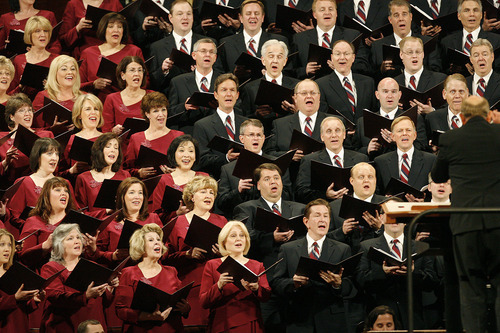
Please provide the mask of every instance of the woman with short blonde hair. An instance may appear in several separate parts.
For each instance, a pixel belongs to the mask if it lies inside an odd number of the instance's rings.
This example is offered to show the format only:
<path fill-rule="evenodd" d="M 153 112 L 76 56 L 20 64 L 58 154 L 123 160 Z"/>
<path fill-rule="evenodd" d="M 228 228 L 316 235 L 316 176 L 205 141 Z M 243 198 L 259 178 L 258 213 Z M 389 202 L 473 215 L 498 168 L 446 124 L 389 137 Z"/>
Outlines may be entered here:
<path fill-rule="evenodd" d="M 0 104 L 5 105 L 10 96 L 7 94 L 11 89 L 10 87 L 15 75 L 15 69 L 10 59 L 4 56 L 0 56 Z"/>

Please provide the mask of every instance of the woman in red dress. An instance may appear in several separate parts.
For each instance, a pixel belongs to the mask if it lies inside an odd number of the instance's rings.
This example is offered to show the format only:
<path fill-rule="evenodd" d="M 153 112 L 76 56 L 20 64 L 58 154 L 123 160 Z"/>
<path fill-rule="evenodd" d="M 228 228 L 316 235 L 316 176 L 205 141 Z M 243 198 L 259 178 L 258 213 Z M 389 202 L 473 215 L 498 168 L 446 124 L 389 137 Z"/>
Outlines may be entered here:
<path fill-rule="evenodd" d="M 223 216 L 211 213 L 217 192 L 217 183 L 213 178 L 206 176 L 196 176 L 184 187 L 183 200 L 190 211 L 187 213 L 178 217 L 174 227 L 168 239 L 169 255 L 167 259 L 179 272 L 179 278 L 183 285 L 195 280 L 193 289 L 188 298 L 192 311 L 189 317 L 185 320 L 185 324 L 198 326 L 207 325 L 208 321 L 208 311 L 202 308 L 200 300 L 198 296 L 199 291 L 196 286 L 200 285 L 204 267 L 206 263 L 205 256 L 206 251 L 197 247 L 192 248 L 184 244 L 184 240 L 191 222 L 194 214 L 221 228 L 228 222 Z"/>
<path fill-rule="evenodd" d="M 15 67 L 15 77 L 11 84 L 11 90 L 15 89 L 21 91 L 21 90 L 33 98 L 39 90 L 29 87 L 24 87 L 17 89 L 18 87 L 26 65 L 28 63 L 49 68 L 50 64 L 58 55 L 47 51 L 47 47 L 50 41 L 52 33 L 52 25 L 46 18 L 39 16 L 33 16 L 27 21 L 24 36 L 24 42 L 31 46 L 28 52 L 18 55 L 14 58 L 13 63 Z"/>
<path fill-rule="evenodd" d="M 33 112 L 31 100 L 24 94 L 20 93 L 10 97 L 7 102 L 5 110 L 6 122 L 10 131 L 16 130 L 19 125 L 31 130 L 40 137 L 47 137 L 54 138 L 53 132 L 37 129 L 32 129 L 33 117 Z M 16 133 L 14 133 L 4 144 L 0 146 L 0 174 L 6 178 L 8 183 L 12 183 L 21 176 L 31 173 L 29 166 L 29 158 L 13 146 Z M 3 137 L 9 133 L 3 132 L 0 137 Z"/>
<path fill-rule="evenodd" d="M 29 332 L 28 318 L 28 314 L 37 309 L 39 303 L 45 296 L 45 292 L 39 292 L 39 290 L 23 290 L 21 287 L 15 294 L 9 295 L 0 290 L 0 312 L 3 314 L 0 317 L 0 330 L 6 333 Z M 2 277 L 12 265 L 15 252 L 15 243 L 14 236 L 4 229 L 0 229 L 0 277 Z"/>
<path fill-rule="evenodd" d="M 145 64 L 142 58 L 137 56 L 127 56 L 119 62 L 117 69 L 117 79 L 119 87 L 124 90 L 118 92 L 112 93 L 106 97 L 103 114 L 105 122 L 103 129 L 104 132 L 112 131 L 117 134 L 121 134 L 123 130 L 123 124 L 126 118 L 141 118 L 141 102 L 144 96 L 153 91 L 143 89 L 146 85 L 146 77 L 147 73 Z"/>
<path fill-rule="evenodd" d="M 169 186 L 178 190 L 182 191 L 188 182 L 192 180 L 196 176 L 208 176 L 208 174 L 200 171 L 193 171 L 192 169 L 199 156 L 199 146 L 197 140 L 192 137 L 191 135 L 185 134 L 174 139 L 170 145 L 167 152 L 167 157 L 169 162 L 169 166 L 176 167 L 171 173 L 163 174 L 153 193 L 153 199 L 152 210 L 156 211 L 162 208 L 161 206 L 166 186 Z M 163 214 L 171 214 L 170 218 L 165 219 L 169 220 L 177 215 L 181 215 L 187 212 L 186 206 L 179 202 L 179 209 L 174 212 L 163 211 Z"/>
<path fill-rule="evenodd" d="M 119 285 L 116 291 L 116 305 L 118 317 L 123 320 L 123 332 L 171 333 L 184 331 L 181 315 L 186 316 L 190 310 L 190 306 L 186 300 L 177 303 L 176 308 L 169 308 L 163 311 L 158 310 L 153 313 L 147 313 L 131 308 L 133 296 L 140 280 L 170 294 L 178 290 L 183 285 L 177 277 L 177 272 L 174 267 L 161 265 L 159 261 L 167 250 L 163 243 L 163 230 L 155 224 L 147 224 L 133 234 L 130 240 L 130 255 L 133 260 L 140 261 L 137 265 L 123 269 Z"/>
<path fill-rule="evenodd" d="M 45 89 L 37 94 L 33 102 L 33 106 L 36 111 L 44 106 L 44 98 L 46 97 L 60 104 L 69 110 L 72 110 L 75 102 L 76 98 L 82 94 L 80 90 L 80 77 L 78 69 L 78 65 L 75 59 L 66 55 L 60 55 L 53 60 L 50 66 Z M 46 127 L 54 124 L 45 124 L 40 116 L 35 119 L 35 127 Z"/>
<path fill-rule="evenodd" d="M 49 261 L 52 248 L 52 239 L 51 235 L 53 231 L 60 223 L 71 209 L 75 208 L 72 195 L 67 181 L 59 177 L 53 177 L 45 182 L 35 207 L 30 213 L 30 217 L 25 221 L 20 238 L 23 238 L 38 230 L 37 233 L 29 237 L 24 241 L 22 250 L 19 255 L 21 261 L 33 270 L 39 270 L 43 265 Z"/>
<path fill-rule="evenodd" d="M 0 26 L 5 27 L 0 30 L 0 49 L 4 49 L 9 36 L 10 30 L 20 30 L 24 32 L 28 19 L 35 15 L 44 17 L 49 20 L 53 28 L 57 23 L 56 18 L 53 12 L 45 10 L 39 10 L 34 8 L 34 0 L 13 0 L 9 1 L 12 11 L 4 14 L 0 16 Z M 59 42 L 53 42 L 49 50 L 54 53 L 60 53 L 61 47 Z"/>
<path fill-rule="evenodd" d="M 143 59 L 142 51 L 136 46 L 132 44 L 125 44 L 128 39 L 128 26 L 125 17 L 116 13 L 108 13 L 100 20 L 96 35 L 104 42 L 101 45 L 89 47 L 82 52 L 81 57 L 83 61 L 80 68 L 80 73 L 82 81 L 82 90 L 94 92 L 103 102 L 110 93 L 118 91 L 118 88 L 111 85 L 112 81 L 108 79 L 98 77 L 97 72 L 103 57 L 117 64 L 126 56 L 137 56 Z"/>
<path fill-rule="evenodd" d="M 81 131 L 70 136 L 63 154 L 63 158 L 59 172 L 69 176 L 74 180 L 78 175 L 90 169 L 90 166 L 85 162 L 71 160 L 69 156 L 75 137 L 76 136 L 91 141 L 95 142 L 102 133 L 97 129 L 103 126 L 104 121 L 102 115 L 103 107 L 102 103 L 95 95 L 89 94 L 82 94 L 77 98 L 73 107 L 72 118 L 74 126 Z"/>
<path fill-rule="evenodd" d="M 155 167 L 150 167 L 135 169 L 135 162 L 139 154 L 140 147 L 144 146 L 157 151 L 166 155 L 171 142 L 176 138 L 185 133 L 175 130 L 169 129 L 166 125 L 168 114 L 168 101 L 165 95 L 159 92 L 153 92 L 145 95 L 141 103 L 141 110 L 143 118 L 149 122 L 149 126 L 146 131 L 133 134 L 130 139 L 126 155 L 125 166 L 129 168 L 132 175 L 141 178 L 147 178 L 156 175 Z M 163 173 L 168 173 L 168 167 L 162 166 Z"/>
<path fill-rule="evenodd" d="M 67 4 L 63 16 L 62 23 L 59 34 L 60 39 L 66 49 L 71 50 L 72 54 L 75 58 L 80 59 L 80 56 L 83 50 L 90 46 L 94 46 L 102 43 L 96 36 L 95 32 L 91 30 L 92 26 L 92 22 L 85 19 L 86 12 L 88 5 L 116 12 L 120 11 L 123 7 L 118 0 L 70 0 Z M 95 23 L 97 26 L 98 22 Z"/>
<path fill-rule="evenodd" d="M 77 224 L 61 224 L 53 231 L 52 238 L 53 245 L 51 255 L 51 261 L 42 267 L 41 276 L 47 278 L 60 271 L 65 270 L 46 288 L 47 300 L 44 305 L 43 317 L 39 331 L 48 333 L 75 332 L 80 323 L 88 319 L 95 319 L 100 321 L 106 331 L 103 302 L 112 302 L 114 289 L 119 283 L 118 278 L 113 279 L 110 283 L 97 286 L 92 282 L 84 293 L 65 285 L 64 283 L 77 264 L 83 252 L 95 252 L 95 239 L 89 238 L 82 235 Z"/>
<path fill-rule="evenodd" d="M 225 332 L 234 332 L 249 333 L 264 332 L 264 327 L 259 302 L 267 301 L 272 293 L 265 275 L 261 276 L 257 282 L 237 281 L 244 289 L 243 291 L 232 282 L 237 282 L 227 273 L 220 274 L 217 269 L 229 255 L 257 275 L 265 270 L 264 265 L 260 262 L 245 257 L 250 247 L 250 237 L 247 229 L 243 223 L 238 221 L 231 221 L 224 226 L 219 235 L 218 242 L 220 252 L 224 257 L 208 261 L 204 269 L 200 292 L 201 302 L 204 308 L 210 309 L 209 326 L 208 332 L 214 333 Z"/>
<path fill-rule="evenodd" d="M 94 203 L 102 184 L 105 179 L 119 180 L 123 180 L 131 176 L 129 173 L 121 168 L 123 158 L 120 141 L 117 135 L 113 133 L 106 133 L 97 138 L 92 148 L 92 170 L 81 173 L 77 178 L 75 188 L 76 201 L 79 207 L 88 207 L 87 211 L 94 212 L 102 210 L 105 215 L 105 209 L 94 207 Z"/>
<path fill-rule="evenodd" d="M 0 56 L 0 104 L 5 106 L 7 101 L 10 97 L 8 93 L 10 90 L 10 85 L 14 77 L 15 73 L 15 68 L 12 63 L 11 60 L 4 56 Z"/>

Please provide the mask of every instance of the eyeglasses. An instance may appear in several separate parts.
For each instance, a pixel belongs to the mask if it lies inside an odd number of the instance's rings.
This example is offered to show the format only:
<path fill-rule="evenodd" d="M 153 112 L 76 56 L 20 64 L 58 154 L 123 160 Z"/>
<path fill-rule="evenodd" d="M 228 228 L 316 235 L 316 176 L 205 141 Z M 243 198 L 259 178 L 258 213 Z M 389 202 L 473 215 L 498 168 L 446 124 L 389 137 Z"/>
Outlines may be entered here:
<path fill-rule="evenodd" d="M 216 54 L 216 50 L 209 50 L 205 49 L 202 49 L 195 51 L 203 54 L 209 53 L 208 54 L 212 55 Z"/>
<path fill-rule="evenodd" d="M 141 68 L 130 68 L 132 69 L 128 69 L 127 72 L 134 73 L 138 73 L 140 74 L 144 72 L 145 71 Z"/>
<path fill-rule="evenodd" d="M 265 136 L 261 134 L 257 134 L 251 133 L 253 134 L 247 134 L 243 135 L 245 136 L 252 139 L 255 138 L 259 139 L 263 139 L 264 137 Z"/>
<path fill-rule="evenodd" d="M 15 114 L 16 113 L 21 114 L 29 114 L 33 113 L 33 112 L 32 108 L 23 108 L 16 110 Z"/>
<path fill-rule="evenodd" d="M 423 54 L 425 52 L 422 50 L 417 50 L 415 51 L 412 50 L 408 51 L 402 51 L 402 53 L 407 55 L 410 56 L 416 55 L 418 56 Z"/>
<path fill-rule="evenodd" d="M 297 94 L 303 97 L 307 97 L 305 96 L 310 95 L 314 97 L 315 96 L 320 94 L 319 92 L 315 91 L 300 91 L 302 92 L 297 92 Z"/>
<path fill-rule="evenodd" d="M 346 57 L 346 58 L 351 56 L 352 55 L 354 54 L 351 52 L 332 52 L 333 56 L 338 57 L 342 56 Z"/>

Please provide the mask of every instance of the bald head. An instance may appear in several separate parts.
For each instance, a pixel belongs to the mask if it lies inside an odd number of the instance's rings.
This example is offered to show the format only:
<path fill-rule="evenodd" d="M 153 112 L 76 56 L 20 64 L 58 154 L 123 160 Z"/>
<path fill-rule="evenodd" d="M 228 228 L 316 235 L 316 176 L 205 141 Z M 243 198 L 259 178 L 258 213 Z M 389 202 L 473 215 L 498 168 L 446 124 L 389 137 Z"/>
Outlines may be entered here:
<path fill-rule="evenodd" d="M 485 98 L 477 96 L 470 96 L 463 101 L 461 111 L 465 118 L 468 119 L 476 116 L 480 116 L 486 118 L 489 110 L 489 106 L 488 102 Z"/>
<path fill-rule="evenodd" d="M 385 113 L 389 113 L 398 107 L 398 104 L 401 97 L 401 91 L 399 90 L 399 86 L 397 82 L 392 78 L 383 78 L 379 83 L 377 89 L 375 93 L 376 97 L 380 102 L 381 108 Z"/>

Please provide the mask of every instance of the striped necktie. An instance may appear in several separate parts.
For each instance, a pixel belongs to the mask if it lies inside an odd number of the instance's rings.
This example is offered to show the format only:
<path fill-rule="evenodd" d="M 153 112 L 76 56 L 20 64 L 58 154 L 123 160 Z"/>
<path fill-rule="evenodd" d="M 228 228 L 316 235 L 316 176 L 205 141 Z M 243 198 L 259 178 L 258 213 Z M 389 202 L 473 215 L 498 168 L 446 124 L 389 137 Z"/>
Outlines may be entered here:
<path fill-rule="evenodd" d="M 403 157 L 403 160 L 401 165 L 400 180 L 405 183 L 408 184 L 409 175 L 410 169 L 410 167 L 408 159 L 408 156 L 405 152 L 402 157 Z"/>
<path fill-rule="evenodd" d="M 305 120 L 306 121 L 304 131 L 307 136 L 312 137 L 312 132 L 313 132 L 311 124 L 312 119 L 308 116 Z"/>
<path fill-rule="evenodd" d="M 477 91 L 476 89 L 477 96 L 483 97 L 485 92 L 486 87 L 484 78 L 480 78 L 480 80 L 478 82 Z"/>
<path fill-rule="evenodd" d="M 327 48 L 331 48 L 331 43 L 328 33 L 324 33 L 323 36 L 322 43 L 322 47 Z"/>
<path fill-rule="evenodd" d="M 413 74 L 410 78 L 409 83 L 408 89 L 409 88 L 415 91 L 417 90 L 416 81 L 415 77 Z"/>
<path fill-rule="evenodd" d="M 288 6 L 291 8 L 295 8 L 296 6 L 296 1 L 293 0 L 289 0 L 288 2 Z"/>
<path fill-rule="evenodd" d="M 231 117 L 228 115 L 226 119 L 225 128 L 226 126 L 226 131 L 230 139 L 230 140 L 235 141 L 235 134 L 234 129 L 232 123 Z"/>
<path fill-rule="evenodd" d="M 466 38 L 466 40 L 464 46 L 464 53 L 465 53 L 470 56 L 470 51 L 472 43 L 473 43 L 472 38 L 472 34 L 468 34 Z"/>
<path fill-rule="evenodd" d="M 351 111 L 355 114 L 356 109 L 356 104 L 353 87 L 352 86 L 348 78 L 349 77 L 344 77 L 343 82 L 344 80 L 344 87 L 346 91 L 348 99 L 351 105 Z"/>
<path fill-rule="evenodd" d="M 274 213 L 280 216 L 281 216 L 281 213 L 277 204 L 278 203 L 274 203 L 272 206 L 272 209 Z"/>
<path fill-rule="evenodd" d="M 363 0 L 361 0 L 358 5 L 358 8 L 356 13 L 356 17 L 360 22 L 364 24 L 366 23 L 366 19 L 365 4 Z"/>
<path fill-rule="evenodd" d="M 247 51 L 247 53 L 255 57 L 257 57 L 257 53 L 255 48 L 254 45 L 255 41 L 252 37 L 249 41 Z"/>
<path fill-rule="evenodd" d="M 456 129 L 459 128 L 458 119 L 459 118 L 455 115 L 454 115 L 451 120 L 451 125 L 452 129 Z"/>
<path fill-rule="evenodd" d="M 340 156 L 339 155 L 335 155 L 334 158 L 334 163 L 337 167 L 342 168 L 342 164 L 340 160 Z"/>
<path fill-rule="evenodd" d="M 186 39 L 184 38 L 182 38 L 180 42 L 180 51 L 186 54 L 190 53 L 189 52 L 185 43 L 186 43 Z"/>
<path fill-rule="evenodd" d="M 206 77 L 203 77 L 201 80 L 201 90 L 204 92 L 209 92 L 208 85 L 208 81 Z"/>
<path fill-rule="evenodd" d="M 437 0 L 431 0 L 431 6 L 432 18 L 435 19 L 439 16 L 439 10 L 437 2 Z"/>
<path fill-rule="evenodd" d="M 319 246 L 316 241 L 313 244 L 313 248 L 310 253 L 309 256 L 311 259 L 319 260 L 320 254 L 319 250 Z"/>
<path fill-rule="evenodd" d="M 392 244 L 392 249 L 394 252 L 399 258 L 399 259 L 403 259 L 402 258 L 400 250 L 397 245 L 399 242 L 399 240 L 397 239 L 393 239 L 392 243 L 393 245 Z"/>

